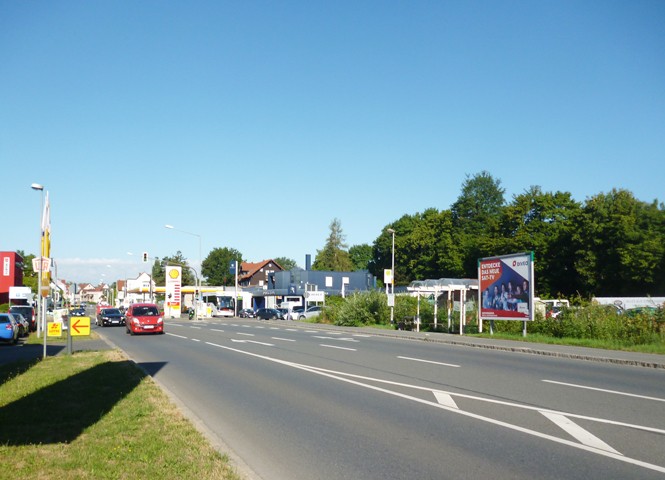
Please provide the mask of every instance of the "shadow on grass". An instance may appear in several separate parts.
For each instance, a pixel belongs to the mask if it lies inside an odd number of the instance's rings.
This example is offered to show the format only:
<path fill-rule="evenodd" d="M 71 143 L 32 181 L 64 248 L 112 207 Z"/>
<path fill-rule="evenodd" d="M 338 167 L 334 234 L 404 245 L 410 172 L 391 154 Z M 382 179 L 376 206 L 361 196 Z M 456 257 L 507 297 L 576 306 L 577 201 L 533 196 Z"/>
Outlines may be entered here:
<path fill-rule="evenodd" d="M 83 431 L 97 422 L 140 383 L 146 374 L 131 361 L 106 362 L 74 375 L 0 408 L 0 444 L 15 446 L 35 444 L 68 443 L 76 439 Z M 150 371 L 158 371 L 164 364 L 150 363 Z"/>

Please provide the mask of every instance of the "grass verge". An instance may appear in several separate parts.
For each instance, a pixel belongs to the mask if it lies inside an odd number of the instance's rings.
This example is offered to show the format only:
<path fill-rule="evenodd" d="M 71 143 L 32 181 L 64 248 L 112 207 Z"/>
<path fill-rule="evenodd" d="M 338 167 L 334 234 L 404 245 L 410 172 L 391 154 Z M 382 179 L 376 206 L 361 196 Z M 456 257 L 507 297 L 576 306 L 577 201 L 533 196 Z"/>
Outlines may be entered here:
<path fill-rule="evenodd" d="M 540 334 L 528 334 L 526 338 L 520 334 L 495 332 L 493 335 L 486 333 L 465 334 L 471 337 L 475 337 L 492 339 L 501 339 L 526 342 L 561 345 L 585 347 L 601 349 L 628 351 L 643 353 L 665 354 L 665 344 L 659 343 L 628 345 L 619 341 L 613 341 L 598 339 L 575 338 L 565 337 L 560 338 L 548 336 Z"/>
<path fill-rule="evenodd" d="M 11 479 L 174 479 L 195 478 L 239 480 L 227 457 L 218 453 L 169 400 L 156 384 L 118 350 L 78 352 L 70 356 L 50 357 L 42 361 L 18 362 L 0 366 L 0 456 L 3 460 L 3 471 L 11 474 Z"/>

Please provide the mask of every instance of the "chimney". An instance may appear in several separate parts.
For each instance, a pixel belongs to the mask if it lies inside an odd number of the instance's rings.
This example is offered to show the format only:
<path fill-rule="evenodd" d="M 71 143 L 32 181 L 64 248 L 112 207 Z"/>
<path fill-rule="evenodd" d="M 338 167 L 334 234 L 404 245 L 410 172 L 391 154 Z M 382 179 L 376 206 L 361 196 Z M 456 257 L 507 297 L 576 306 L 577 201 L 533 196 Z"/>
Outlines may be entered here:
<path fill-rule="evenodd" d="M 305 263 L 305 269 L 306 271 L 310 271 L 311 269 L 311 254 L 306 254 Z"/>

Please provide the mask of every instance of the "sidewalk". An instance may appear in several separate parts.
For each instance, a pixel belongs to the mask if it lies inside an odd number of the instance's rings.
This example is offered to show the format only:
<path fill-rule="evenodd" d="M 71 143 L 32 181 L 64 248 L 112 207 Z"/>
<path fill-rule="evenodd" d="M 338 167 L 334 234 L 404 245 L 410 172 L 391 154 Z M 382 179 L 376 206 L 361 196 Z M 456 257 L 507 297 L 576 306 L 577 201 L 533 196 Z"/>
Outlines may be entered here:
<path fill-rule="evenodd" d="M 512 352 L 610 363 L 643 367 L 665 369 L 665 355 L 643 353 L 570 346 L 545 344 L 522 341 L 472 337 L 456 334 L 391 330 L 367 327 L 342 327 L 325 324 L 302 323 L 297 321 L 288 323 L 293 327 L 359 333 L 370 335 L 440 343 L 477 348 L 481 348 Z"/>

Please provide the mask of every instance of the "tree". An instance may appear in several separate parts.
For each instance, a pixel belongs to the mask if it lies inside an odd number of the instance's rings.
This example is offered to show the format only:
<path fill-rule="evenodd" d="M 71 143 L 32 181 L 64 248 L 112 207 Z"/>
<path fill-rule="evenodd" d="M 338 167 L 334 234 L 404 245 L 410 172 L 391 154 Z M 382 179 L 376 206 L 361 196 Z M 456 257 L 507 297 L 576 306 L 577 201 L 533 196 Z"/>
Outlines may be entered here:
<path fill-rule="evenodd" d="M 330 233 L 325 245 L 322 250 L 318 250 L 316 258 L 312 266 L 313 270 L 334 271 L 350 271 L 354 269 L 348 251 L 346 251 L 347 245 L 344 243 L 345 237 L 342 232 L 340 219 L 334 218 L 330 225 Z"/>
<path fill-rule="evenodd" d="M 274 258 L 274 261 L 280 265 L 284 270 L 292 270 L 298 267 L 296 261 L 292 259 L 285 257 L 276 257 L 278 258 Z"/>
<path fill-rule="evenodd" d="M 38 288 L 38 277 L 34 271 L 32 265 L 32 261 L 35 257 L 35 255 L 31 254 L 26 255 L 23 250 L 17 250 L 17 254 L 23 258 L 22 271 L 23 269 L 23 285 L 30 288 L 33 292 L 37 292 Z"/>
<path fill-rule="evenodd" d="M 395 231 L 395 269 L 394 276 L 396 285 L 405 285 L 416 279 L 451 277 L 458 277 L 463 275 L 463 259 L 461 250 L 455 243 L 453 233 L 452 216 L 450 211 L 439 211 L 431 207 L 422 213 L 417 213 L 413 215 L 405 215 L 395 222 L 384 228 L 381 235 L 375 240 L 373 247 L 373 257 L 370 263 L 370 272 L 379 278 L 383 278 L 383 270 L 392 268 L 392 233 L 388 232 L 389 227 Z"/>
<path fill-rule="evenodd" d="M 573 219 L 580 213 L 581 205 L 573 199 L 569 192 L 543 193 L 539 186 L 533 186 L 522 194 L 515 196 L 511 204 L 504 208 L 500 220 L 498 247 L 496 254 L 504 254 L 520 252 L 533 251 L 535 256 L 535 269 L 537 293 L 549 297 L 572 294 L 578 290 L 570 241 L 573 227 Z"/>
<path fill-rule="evenodd" d="M 471 177 L 467 176 L 462 188 L 462 192 L 451 208 L 455 227 L 461 228 L 465 233 L 476 234 L 484 232 L 498 221 L 499 215 L 505 203 L 504 197 L 505 189 L 501 188 L 499 179 L 495 179 L 485 170 Z"/>
<path fill-rule="evenodd" d="M 495 254 L 497 250 L 496 240 L 498 223 L 501 211 L 505 203 L 504 196 L 505 190 L 500 186 L 501 181 L 492 177 L 487 171 L 483 171 L 471 177 L 467 176 L 462 188 L 462 192 L 451 208 L 455 237 L 454 243 L 464 250 L 464 276 L 473 277 L 477 276 L 477 258 Z"/>
<path fill-rule="evenodd" d="M 355 245 L 349 248 L 349 256 L 352 263 L 355 271 L 362 270 L 368 270 L 369 263 L 371 262 L 373 250 L 371 246 L 367 244 L 361 244 L 359 245 Z"/>
<path fill-rule="evenodd" d="M 631 193 L 625 190 L 613 189 L 610 193 L 597 195 L 587 200 L 581 212 L 577 217 L 572 240 L 575 251 L 575 268 L 581 282 L 580 288 L 586 295 L 613 296 L 642 296 L 648 294 L 659 294 L 658 288 L 662 288 L 662 269 L 665 253 L 663 229 L 665 212 L 654 203 L 650 205 L 635 199 Z"/>
<path fill-rule="evenodd" d="M 242 255 L 238 250 L 226 247 L 220 248 L 219 247 L 212 250 L 202 262 L 202 269 L 203 275 L 208 279 L 208 284 L 218 286 L 231 286 L 235 284 L 235 274 L 230 272 L 230 268 L 231 262 L 238 261 L 238 269 L 243 260 Z"/>
<path fill-rule="evenodd" d="M 178 266 L 182 267 L 182 285 L 195 285 L 196 281 L 196 277 L 183 254 L 179 251 L 173 256 L 168 256 L 161 259 L 156 258 L 151 271 L 153 281 L 157 285 L 165 285 L 165 266 Z"/>

